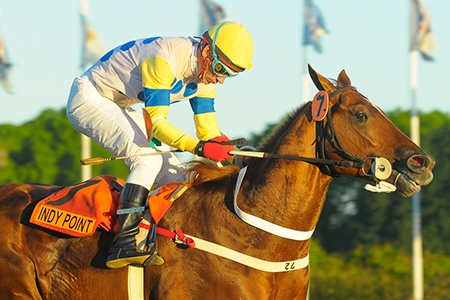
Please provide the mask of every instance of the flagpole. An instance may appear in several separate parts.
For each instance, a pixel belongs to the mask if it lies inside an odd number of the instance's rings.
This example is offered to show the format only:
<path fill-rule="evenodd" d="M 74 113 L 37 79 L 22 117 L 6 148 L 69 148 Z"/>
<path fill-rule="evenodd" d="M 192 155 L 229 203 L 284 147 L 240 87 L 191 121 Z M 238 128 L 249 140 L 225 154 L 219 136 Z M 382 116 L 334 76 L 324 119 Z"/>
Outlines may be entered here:
<path fill-rule="evenodd" d="M 421 228 L 420 194 L 420 192 L 412 195 L 412 253 L 413 299 L 416 300 L 423 300 L 424 293 L 423 288 L 423 250 Z M 412 104 L 410 120 L 411 138 L 413 142 L 420 146 L 420 121 L 416 104 L 416 93 L 418 85 L 418 54 L 416 50 L 410 52 L 410 80 Z"/>
<path fill-rule="evenodd" d="M 307 46 L 305 42 L 305 36 L 303 36 L 303 66 L 299 69 L 303 70 L 302 75 L 302 103 L 306 103 L 309 96 L 309 80 L 307 66 L 307 60 L 308 62 L 307 53 Z M 311 266 L 309 266 L 309 277 L 307 295 L 306 300 L 310 299 L 311 274 Z M 303 29 L 305 25 L 306 27 L 306 14 L 305 10 L 308 3 L 304 0 L 303 3 Z M 306 33 L 304 29 L 303 31 L 303 35 L 307 34 Z"/>
<path fill-rule="evenodd" d="M 83 134 L 81 134 L 81 157 L 83 158 L 87 158 L 92 157 L 91 152 L 91 142 L 90 138 Z M 90 165 L 82 165 L 81 168 L 81 181 L 89 180 L 92 176 L 92 166 Z M 80 13 L 82 20 L 83 21 L 85 17 L 86 19 L 87 9 L 87 0 L 79 0 L 80 9 Z M 87 37 L 83 36 L 83 44 L 84 42 L 86 38 Z M 82 72 L 84 66 L 81 66 Z M 85 32 L 82 34 L 84 35 L 87 33 Z M 83 47 L 82 50 L 83 52 Z"/>
<path fill-rule="evenodd" d="M 307 46 L 312 45 L 316 51 L 320 53 L 322 48 L 320 42 L 320 36 L 321 36 L 327 33 L 321 11 L 313 2 L 313 0 L 303 0 L 303 43 L 302 41 L 303 49 L 303 67 L 299 70 L 304 70 L 302 76 L 302 102 L 305 103 L 311 100 L 310 97 L 310 86 L 311 86 L 307 64 L 308 64 L 308 53 Z M 310 300 L 311 272 L 311 265 L 309 268 L 309 275 L 310 279 L 308 283 L 307 300 Z"/>
<path fill-rule="evenodd" d="M 303 0 L 303 43 L 302 41 L 303 48 L 303 68 L 300 69 L 304 70 L 302 77 L 302 102 L 305 103 L 311 100 L 310 97 L 310 80 L 307 68 L 308 61 L 307 52 L 307 45 L 312 45 L 317 52 L 321 54 L 322 50 L 320 41 L 320 37 L 328 32 L 325 28 L 324 20 L 321 12 L 319 8 L 314 4 L 312 0 Z"/>
<path fill-rule="evenodd" d="M 309 94 L 309 78 L 307 66 L 308 59 L 307 56 L 308 53 L 306 45 L 303 45 L 303 61 L 302 88 L 302 102 L 303 104 L 307 102 L 308 102 Z M 309 271 L 310 277 L 308 285 L 307 297 L 306 300 L 310 300 L 311 270 L 311 266 L 309 266 Z"/>
<path fill-rule="evenodd" d="M 307 61 L 308 63 L 307 56 L 307 49 L 306 45 L 304 46 L 303 47 L 303 65 L 302 84 L 302 102 L 305 103 L 309 101 L 309 93 L 310 95 L 309 86 L 310 86 L 309 81 L 309 77 L 307 67 Z"/>

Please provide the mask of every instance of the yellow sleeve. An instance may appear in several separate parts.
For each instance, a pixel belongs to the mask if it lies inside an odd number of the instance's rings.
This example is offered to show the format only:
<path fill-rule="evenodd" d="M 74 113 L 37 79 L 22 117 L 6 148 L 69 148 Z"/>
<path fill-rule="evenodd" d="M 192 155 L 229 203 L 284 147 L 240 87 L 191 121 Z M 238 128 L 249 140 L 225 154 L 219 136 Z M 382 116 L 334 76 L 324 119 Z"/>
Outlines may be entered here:
<path fill-rule="evenodd" d="M 196 134 L 198 139 L 206 141 L 221 135 L 221 134 L 216 117 L 216 112 L 210 112 L 208 113 L 194 114 L 194 121 L 196 128 Z"/>
<path fill-rule="evenodd" d="M 156 107 L 146 107 L 146 109 L 149 113 L 152 119 L 153 135 L 155 138 L 168 145 L 174 148 L 184 151 L 188 151 L 195 154 L 195 148 L 199 142 L 198 140 L 183 132 L 171 123 L 166 119 L 168 114 L 169 106 L 158 106 Z"/>

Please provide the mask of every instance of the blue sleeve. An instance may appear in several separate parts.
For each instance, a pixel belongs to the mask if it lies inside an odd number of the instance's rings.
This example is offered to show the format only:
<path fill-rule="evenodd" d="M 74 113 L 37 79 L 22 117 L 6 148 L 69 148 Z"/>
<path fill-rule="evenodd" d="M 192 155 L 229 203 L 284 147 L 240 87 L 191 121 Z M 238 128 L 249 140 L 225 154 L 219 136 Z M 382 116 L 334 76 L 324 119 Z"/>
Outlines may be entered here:
<path fill-rule="evenodd" d="M 170 90 L 165 90 L 156 89 L 144 88 L 145 106 L 145 107 L 154 106 L 169 106 L 170 104 Z"/>
<path fill-rule="evenodd" d="M 194 114 L 201 114 L 206 113 L 215 112 L 214 105 L 214 98 L 205 98 L 195 97 L 189 100 L 190 104 Z"/>

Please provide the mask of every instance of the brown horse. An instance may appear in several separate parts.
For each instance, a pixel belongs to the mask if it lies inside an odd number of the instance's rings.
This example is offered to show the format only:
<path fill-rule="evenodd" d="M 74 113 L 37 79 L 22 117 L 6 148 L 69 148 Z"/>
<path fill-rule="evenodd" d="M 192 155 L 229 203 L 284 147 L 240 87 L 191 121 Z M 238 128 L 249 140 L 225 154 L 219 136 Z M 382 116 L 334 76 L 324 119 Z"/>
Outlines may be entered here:
<path fill-rule="evenodd" d="M 329 185 L 333 178 L 341 174 L 366 179 L 374 184 L 383 183 L 396 188 L 401 195 L 409 197 L 431 182 L 434 159 L 415 144 L 392 123 L 382 111 L 351 86 L 350 80 L 343 70 L 333 83 L 309 67 L 311 78 L 320 91 L 314 99 L 290 114 L 271 136 L 258 148 L 263 158 L 251 157 L 245 159 L 246 175 L 235 166 L 218 167 L 200 163 L 191 169 L 192 186 L 177 200 L 158 225 L 162 228 L 173 230 L 180 229 L 193 239 L 198 249 L 177 246 L 170 238 L 158 236 L 159 251 L 166 261 L 163 265 L 144 268 L 144 280 L 141 299 L 306 299 L 309 283 L 308 256 L 311 234 L 319 219 Z M 27 220 L 36 201 L 48 195 L 59 187 L 33 184 L 8 184 L 0 187 L 0 214 L 2 229 L 0 240 L 0 299 L 128 299 L 127 267 L 115 270 L 104 267 L 107 251 L 112 235 L 98 229 L 92 237 L 75 238 L 59 234 L 31 225 Z"/>

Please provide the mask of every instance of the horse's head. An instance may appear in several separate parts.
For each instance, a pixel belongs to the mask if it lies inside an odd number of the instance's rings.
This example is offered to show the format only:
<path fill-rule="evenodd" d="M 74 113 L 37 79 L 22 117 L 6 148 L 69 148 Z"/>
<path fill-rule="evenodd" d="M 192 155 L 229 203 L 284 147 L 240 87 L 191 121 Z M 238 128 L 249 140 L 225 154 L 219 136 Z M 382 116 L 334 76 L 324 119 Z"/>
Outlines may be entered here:
<path fill-rule="evenodd" d="M 316 119 L 318 134 L 318 152 L 324 158 L 339 160 L 345 159 L 359 163 L 361 167 L 351 168 L 339 166 L 328 169 L 331 174 L 342 174 L 365 178 L 377 182 L 384 181 L 395 185 L 401 196 L 408 197 L 419 191 L 421 186 L 429 184 L 433 178 L 432 170 L 435 164 L 435 159 L 426 153 L 392 123 L 383 111 L 372 103 L 352 86 L 349 78 L 343 69 L 339 75 L 336 84 L 316 72 L 310 65 L 309 72 L 314 83 L 321 92 L 320 99 L 329 97 L 329 105 L 324 101 L 320 107 L 324 112 L 315 111 L 314 105 L 312 105 L 312 114 L 323 114 L 322 118 Z M 385 162 L 385 166 L 381 166 L 381 176 L 376 176 L 378 166 L 374 166 L 380 161 Z M 392 172 L 389 171 L 392 165 Z M 389 163 L 382 159 L 387 159 Z"/>

